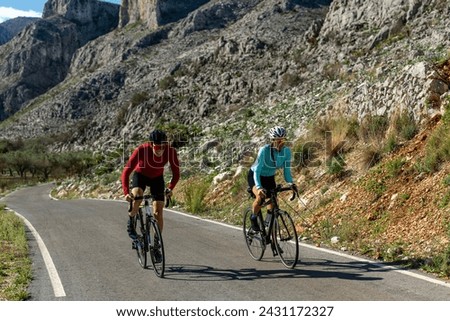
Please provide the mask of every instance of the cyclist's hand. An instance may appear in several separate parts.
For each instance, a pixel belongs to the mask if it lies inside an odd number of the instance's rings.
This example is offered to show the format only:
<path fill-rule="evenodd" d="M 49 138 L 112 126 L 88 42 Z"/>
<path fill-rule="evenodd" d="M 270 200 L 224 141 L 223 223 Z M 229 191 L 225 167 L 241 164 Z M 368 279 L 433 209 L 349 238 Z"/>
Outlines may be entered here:
<path fill-rule="evenodd" d="M 127 194 L 125 197 L 126 201 L 128 202 L 132 202 L 134 200 L 133 195 Z"/>
<path fill-rule="evenodd" d="M 266 193 L 265 189 L 258 189 L 258 196 L 264 199 L 266 197 Z"/>
<path fill-rule="evenodd" d="M 289 183 L 288 185 L 291 189 L 297 193 L 298 193 L 298 189 L 295 183 Z"/>
<path fill-rule="evenodd" d="M 172 197 L 173 193 L 171 189 L 167 188 L 166 188 L 165 192 L 165 196 L 168 198 Z"/>

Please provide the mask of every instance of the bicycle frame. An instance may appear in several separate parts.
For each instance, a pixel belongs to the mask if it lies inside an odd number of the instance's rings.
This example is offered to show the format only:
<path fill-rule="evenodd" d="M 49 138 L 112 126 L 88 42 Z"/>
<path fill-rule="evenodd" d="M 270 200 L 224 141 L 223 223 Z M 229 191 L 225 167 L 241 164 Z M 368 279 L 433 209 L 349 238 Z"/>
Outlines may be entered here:
<path fill-rule="evenodd" d="M 151 238 L 150 229 L 149 227 L 150 223 L 154 218 L 153 216 L 151 207 L 149 203 L 149 199 L 151 199 L 151 195 L 146 195 L 143 197 L 144 201 L 139 210 L 138 213 L 140 219 L 139 220 L 141 223 L 141 231 L 143 235 L 147 235 L 143 232 L 148 230 L 148 235 L 149 239 L 145 238 L 144 239 L 144 249 L 147 253 L 149 250 L 149 246 L 151 243 Z M 144 209 L 144 214 L 142 210 L 142 209 Z"/>
<path fill-rule="evenodd" d="M 280 210 L 278 200 L 278 193 L 285 191 L 291 190 L 291 187 L 282 187 L 281 185 L 277 185 L 277 187 L 270 191 L 270 198 L 262 203 L 262 208 L 266 207 L 271 204 L 273 205 L 270 221 L 269 221 L 267 227 L 266 225 L 267 223 L 265 218 L 263 219 L 261 211 L 259 216 L 261 220 L 261 233 L 265 242 L 266 247 L 270 242 L 271 248 L 273 253 L 276 253 L 276 246 L 272 237 L 273 231 L 274 223 L 280 213 Z M 269 213 L 269 208 L 266 211 L 266 218 Z M 295 191 L 294 194 L 292 200 L 295 196 Z"/>
<path fill-rule="evenodd" d="M 298 195 L 298 191 L 294 188 L 290 187 L 284 187 L 277 185 L 275 189 L 270 191 L 270 195 L 269 199 L 262 202 L 261 209 L 270 204 L 274 205 L 271 211 L 267 210 L 267 214 L 272 214 L 269 219 L 266 214 L 265 220 L 263 220 L 262 211 L 257 215 L 259 229 L 254 232 L 251 221 L 252 209 L 247 209 L 244 215 L 244 235 L 249 252 L 253 259 L 259 261 L 264 255 L 266 247 L 270 243 L 273 255 L 276 256 L 278 255 L 285 266 L 289 268 L 294 268 L 298 259 L 299 248 L 298 239 L 293 220 L 287 212 L 279 208 L 278 199 L 278 193 L 285 191 L 292 190 L 293 192 L 292 200 Z"/>
<path fill-rule="evenodd" d="M 141 197 L 135 197 L 135 200 L 144 200 L 143 204 L 140 205 L 137 215 L 140 229 L 140 237 L 137 241 L 136 248 L 140 265 L 144 268 L 147 268 L 147 255 L 150 255 L 154 270 L 158 277 L 163 277 L 165 264 L 164 251 L 162 236 L 157 223 L 153 215 L 151 201 L 154 197 L 151 195 L 145 195 Z M 157 259 L 154 251 L 158 251 L 161 259 Z M 132 206 L 132 202 L 130 202 L 130 211 Z"/>

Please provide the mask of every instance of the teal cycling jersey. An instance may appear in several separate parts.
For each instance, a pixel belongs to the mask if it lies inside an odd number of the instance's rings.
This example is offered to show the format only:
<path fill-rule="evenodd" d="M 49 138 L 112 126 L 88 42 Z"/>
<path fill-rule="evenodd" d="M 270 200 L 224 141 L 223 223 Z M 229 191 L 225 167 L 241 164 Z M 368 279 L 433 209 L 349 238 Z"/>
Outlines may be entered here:
<path fill-rule="evenodd" d="M 274 176 L 276 172 L 276 169 L 283 168 L 284 179 L 288 183 L 293 183 L 293 180 L 291 172 L 291 150 L 285 146 L 279 151 L 267 144 L 260 149 L 256 160 L 251 167 L 251 169 L 254 173 L 254 177 L 255 185 L 258 189 L 262 188 L 260 176 Z"/>

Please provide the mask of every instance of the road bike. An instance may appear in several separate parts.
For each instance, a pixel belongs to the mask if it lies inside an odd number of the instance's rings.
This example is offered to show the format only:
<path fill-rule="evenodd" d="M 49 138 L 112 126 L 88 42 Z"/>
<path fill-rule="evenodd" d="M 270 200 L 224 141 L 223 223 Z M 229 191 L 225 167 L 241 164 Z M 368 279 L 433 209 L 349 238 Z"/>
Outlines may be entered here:
<path fill-rule="evenodd" d="M 145 201 L 141 205 L 137 214 L 132 222 L 136 231 L 137 237 L 134 241 L 134 247 L 136 250 L 139 263 L 144 269 L 148 267 L 148 259 L 149 255 L 155 274 L 159 277 L 163 278 L 165 270 L 165 254 L 163 240 L 161 232 L 156 220 L 153 215 L 152 207 L 150 204 L 154 197 L 153 195 L 145 195 L 141 197 L 134 197 L 134 200 L 139 200 L 143 199 Z M 129 212 L 131 211 L 132 205 L 132 200 L 129 206 Z M 167 207 L 169 199 L 166 199 L 166 206 Z"/>
<path fill-rule="evenodd" d="M 298 237 L 294 223 L 290 215 L 285 211 L 279 208 L 277 195 L 281 192 L 292 190 L 293 194 L 290 200 L 292 201 L 298 194 L 297 190 L 290 186 L 284 187 L 278 184 L 275 189 L 271 190 L 269 199 L 261 205 L 264 207 L 272 203 L 273 207 L 271 211 L 267 210 L 266 218 L 263 222 L 262 212 L 258 212 L 257 219 L 260 231 L 254 231 L 251 224 L 252 209 L 246 209 L 243 222 L 243 230 L 246 243 L 250 256 L 257 261 L 261 260 L 265 252 L 267 245 L 270 244 L 274 256 L 278 256 L 284 265 L 288 268 L 294 268 L 298 261 L 299 249 Z"/>

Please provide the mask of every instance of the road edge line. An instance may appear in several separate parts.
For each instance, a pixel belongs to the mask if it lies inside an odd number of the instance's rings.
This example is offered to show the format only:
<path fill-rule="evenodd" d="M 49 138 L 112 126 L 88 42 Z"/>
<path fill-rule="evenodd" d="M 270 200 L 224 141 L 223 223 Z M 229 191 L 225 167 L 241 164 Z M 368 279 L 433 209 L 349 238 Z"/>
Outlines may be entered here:
<path fill-rule="evenodd" d="M 304 243 L 299 242 L 299 246 L 312 249 L 323 252 L 347 258 L 361 262 L 365 262 L 373 265 L 379 267 L 389 269 L 395 272 L 399 273 L 438 285 L 450 288 L 450 283 L 424 275 L 417 273 L 419 272 L 408 271 L 404 269 L 396 267 L 380 262 L 374 261 L 356 256 L 329 249 L 327 249 Z M 210 219 L 206 219 L 192 214 L 186 213 L 174 209 L 168 208 L 163 210 L 168 210 L 181 215 L 196 219 L 205 221 L 219 225 L 231 228 L 238 230 L 242 230 L 242 227 L 240 227 L 216 221 Z M 122 200 L 110 199 L 101 199 L 89 198 L 95 200 L 107 201 L 120 202 L 126 202 Z"/>

